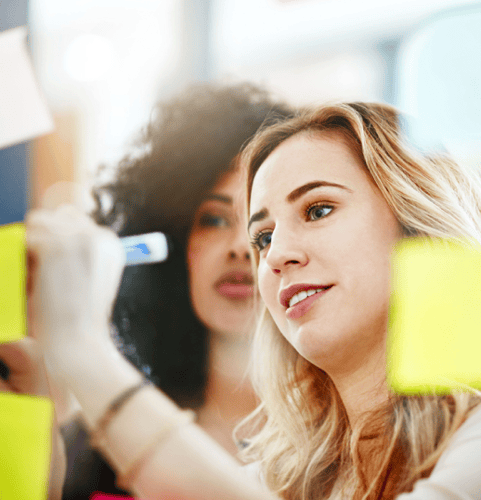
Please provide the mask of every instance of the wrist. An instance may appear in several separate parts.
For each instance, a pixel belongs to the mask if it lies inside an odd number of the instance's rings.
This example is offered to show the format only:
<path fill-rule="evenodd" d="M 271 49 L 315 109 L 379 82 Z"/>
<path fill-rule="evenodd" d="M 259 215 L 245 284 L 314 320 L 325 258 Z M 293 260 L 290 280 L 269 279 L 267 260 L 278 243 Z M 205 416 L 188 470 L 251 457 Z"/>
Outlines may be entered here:
<path fill-rule="evenodd" d="M 125 390 L 134 385 L 141 379 L 141 374 L 127 361 L 110 340 L 103 335 L 99 335 L 99 338 L 92 338 L 80 343 L 74 341 L 61 350 L 62 356 L 55 355 L 53 362 L 48 356 L 49 370 L 53 376 L 69 389 L 78 401 L 87 424 L 91 427 L 95 427 L 96 423 L 113 399 Z"/>
<path fill-rule="evenodd" d="M 81 374 L 95 367 L 98 358 L 102 358 L 111 354 L 111 356 L 118 352 L 110 337 L 108 325 L 102 325 L 98 327 L 91 327 L 71 326 L 68 330 L 68 335 L 64 329 L 57 334 L 51 330 L 47 340 L 41 339 L 43 352 L 51 371 L 57 379 L 68 380 L 73 377 L 76 378 Z"/>

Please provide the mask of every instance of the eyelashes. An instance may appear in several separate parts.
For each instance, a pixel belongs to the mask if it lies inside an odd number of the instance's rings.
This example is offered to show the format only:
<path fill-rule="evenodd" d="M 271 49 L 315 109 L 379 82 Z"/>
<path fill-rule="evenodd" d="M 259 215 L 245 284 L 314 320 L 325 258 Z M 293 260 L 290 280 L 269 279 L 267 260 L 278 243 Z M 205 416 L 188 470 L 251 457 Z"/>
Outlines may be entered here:
<path fill-rule="evenodd" d="M 309 205 L 305 211 L 306 219 L 313 221 L 321 219 L 325 217 L 330 214 L 334 210 L 334 206 L 329 204 L 323 203 L 314 203 L 316 204 Z"/>
<path fill-rule="evenodd" d="M 199 218 L 198 222 L 198 226 L 206 228 L 225 227 L 230 227 L 230 222 L 227 217 L 215 213 L 205 212 Z"/>
<path fill-rule="evenodd" d="M 332 204 L 322 203 L 315 203 L 308 206 L 304 211 L 305 220 L 308 222 L 314 222 L 322 219 L 328 216 L 334 210 L 334 206 Z M 259 252 L 263 250 L 271 243 L 272 235 L 272 230 L 266 229 L 254 233 L 250 243 L 253 248 Z"/>
<path fill-rule="evenodd" d="M 268 230 L 263 230 L 258 232 L 253 235 L 250 243 L 253 248 L 259 252 L 265 248 L 269 245 L 271 241 L 272 231 Z"/>

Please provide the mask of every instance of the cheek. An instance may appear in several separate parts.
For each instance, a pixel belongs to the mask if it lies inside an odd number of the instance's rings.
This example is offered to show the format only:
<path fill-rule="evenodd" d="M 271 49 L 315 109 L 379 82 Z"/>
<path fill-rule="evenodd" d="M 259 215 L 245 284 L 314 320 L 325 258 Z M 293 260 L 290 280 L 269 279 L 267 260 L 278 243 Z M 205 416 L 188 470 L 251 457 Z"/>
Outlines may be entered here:
<path fill-rule="evenodd" d="M 189 273 L 202 268 L 206 261 L 209 257 L 209 239 L 200 231 L 195 232 L 190 236 L 187 247 L 187 262 Z"/>
<path fill-rule="evenodd" d="M 257 278 L 259 292 L 267 308 L 277 323 L 280 316 L 280 311 L 281 305 L 278 301 L 278 291 L 279 281 L 270 268 L 266 264 L 261 262 L 258 267 Z"/>
<path fill-rule="evenodd" d="M 209 273 L 206 269 L 203 260 L 203 253 L 201 247 L 195 244 L 189 244 L 187 251 L 187 262 L 189 295 L 192 308 L 195 314 L 202 323 L 208 328 L 210 327 L 209 320 L 210 307 L 209 304 L 208 285 Z"/>
<path fill-rule="evenodd" d="M 391 257 L 393 246 L 397 239 L 393 237 L 392 240 L 385 239 L 372 231 L 368 240 L 363 240 L 363 244 L 356 247 L 356 252 L 351 261 L 354 265 L 348 269 L 345 278 L 348 283 L 350 282 L 349 288 L 354 292 L 353 296 L 353 300 L 357 300 L 359 309 L 364 311 L 364 315 L 372 320 L 376 319 L 384 321 L 387 316 L 390 292 L 391 261 Z"/>
<path fill-rule="evenodd" d="M 187 267 L 189 279 L 189 288 L 191 299 L 195 303 L 201 291 L 202 286 L 205 281 L 206 277 L 203 275 L 205 271 L 205 249 L 200 238 L 198 237 L 190 238 L 187 249 Z"/>
<path fill-rule="evenodd" d="M 269 285 L 269 278 L 266 272 L 267 270 L 265 265 L 261 262 L 258 266 L 257 271 L 257 284 L 259 293 L 264 302 L 267 306 L 269 304 L 269 300 L 268 293 L 270 288 Z"/>

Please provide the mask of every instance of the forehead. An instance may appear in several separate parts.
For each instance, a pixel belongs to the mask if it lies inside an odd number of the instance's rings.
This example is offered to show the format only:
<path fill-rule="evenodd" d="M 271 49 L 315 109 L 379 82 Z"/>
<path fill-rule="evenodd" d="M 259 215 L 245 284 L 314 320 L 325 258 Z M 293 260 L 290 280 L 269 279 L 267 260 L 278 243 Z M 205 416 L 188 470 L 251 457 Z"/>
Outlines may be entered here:
<path fill-rule="evenodd" d="M 229 210 L 233 210 L 237 213 L 241 213 L 245 208 L 245 186 L 244 177 L 240 169 L 236 168 L 228 171 L 221 175 L 212 189 L 206 192 L 198 209 L 199 210 L 206 204 L 214 203 L 222 205 L 225 208 Z"/>
<path fill-rule="evenodd" d="M 358 155 L 345 137 L 340 132 L 316 133 L 298 133 L 279 145 L 267 158 L 260 167 L 253 180 L 251 198 L 250 211 L 254 212 L 264 206 L 265 202 L 280 198 L 284 199 L 295 188 L 313 181 L 324 181 L 342 184 L 352 189 L 361 185 L 372 184 L 370 177 Z"/>
<path fill-rule="evenodd" d="M 231 170 L 221 175 L 212 189 L 211 192 L 216 193 L 222 193 L 228 195 L 232 197 L 237 194 L 241 191 L 243 186 L 240 173 L 238 169 L 234 170 Z"/>

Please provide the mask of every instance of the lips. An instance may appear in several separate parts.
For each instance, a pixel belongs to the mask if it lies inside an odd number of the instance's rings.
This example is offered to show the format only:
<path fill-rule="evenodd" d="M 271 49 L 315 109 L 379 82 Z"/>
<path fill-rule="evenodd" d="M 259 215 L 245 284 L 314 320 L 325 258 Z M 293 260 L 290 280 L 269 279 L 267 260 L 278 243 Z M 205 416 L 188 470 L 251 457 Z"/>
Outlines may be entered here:
<path fill-rule="evenodd" d="M 297 319 L 306 313 L 311 307 L 314 302 L 332 288 L 333 285 L 296 284 L 285 289 L 280 293 L 279 300 L 282 305 L 287 309 L 286 314 L 289 319 Z M 301 292 L 307 292 L 311 290 L 317 290 L 319 291 L 296 303 L 290 307 L 289 304 L 292 298 L 297 294 Z"/>
<path fill-rule="evenodd" d="M 305 291 L 321 289 L 327 289 L 333 285 L 308 284 L 298 284 L 292 285 L 282 290 L 279 297 L 279 301 L 285 308 L 289 308 L 289 303 L 292 297 L 302 291 Z"/>
<path fill-rule="evenodd" d="M 254 295 L 254 282 L 252 274 L 243 272 L 231 272 L 224 275 L 216 282 L 214 286 L 218 293 L 223 296 L 230 299 L 246 299 Z"/>

